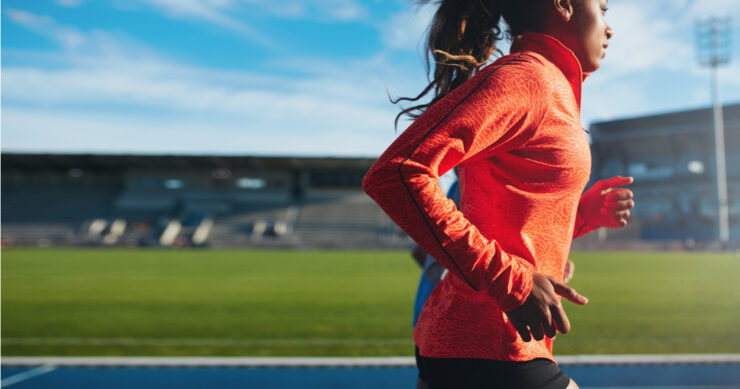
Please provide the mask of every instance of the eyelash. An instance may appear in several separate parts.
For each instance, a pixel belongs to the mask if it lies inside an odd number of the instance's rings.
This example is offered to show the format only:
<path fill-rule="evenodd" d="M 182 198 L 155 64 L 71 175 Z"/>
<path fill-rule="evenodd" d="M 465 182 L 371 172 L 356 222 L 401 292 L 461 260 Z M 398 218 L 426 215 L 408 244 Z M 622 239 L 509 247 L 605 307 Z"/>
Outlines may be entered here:
<path fill-rule="evenodd" d="M 604 8 L 601 8 L 604 13 L 606 13 L 608 9 L 607 7 L 602 7 Z"/>

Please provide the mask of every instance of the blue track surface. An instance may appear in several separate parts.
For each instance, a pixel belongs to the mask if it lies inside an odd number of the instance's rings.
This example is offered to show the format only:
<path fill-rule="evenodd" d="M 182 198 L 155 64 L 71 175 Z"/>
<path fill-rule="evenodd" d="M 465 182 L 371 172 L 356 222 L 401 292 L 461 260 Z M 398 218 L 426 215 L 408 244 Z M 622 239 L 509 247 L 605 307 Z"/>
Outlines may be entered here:
<path fill-rule="evenodd" d="M 33 371 L 34 367 L 2 367 L 3 388 L 7 387 L 21 389 L 44 388 L 108 388 L 112 389 L 125 388 L 145 389 L 154 388 L 318 388 L 326 389 L 337 388 L 415 388 L 416 370 L 410 367 L 372 368 L 154 368 L 114 368 L 58 367 L 54 369 L 12 384 L 6 385 L 13 376 Z M 564 366 L 563 370 L 584 388 L 692 388 L 721 389 L 740 388 L 740 364 L 689 364 L 683 365 L 574 366 Z"/>

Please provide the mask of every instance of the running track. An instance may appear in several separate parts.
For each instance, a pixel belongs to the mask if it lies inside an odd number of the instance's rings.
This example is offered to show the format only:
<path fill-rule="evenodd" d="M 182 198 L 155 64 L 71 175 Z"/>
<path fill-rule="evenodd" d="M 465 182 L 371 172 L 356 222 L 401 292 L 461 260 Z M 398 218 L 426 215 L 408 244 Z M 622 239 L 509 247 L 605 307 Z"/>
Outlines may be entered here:
<path fill-rule="evenodd" d="M 416 372 L 412 358 L 397 358 L 2 358 L 2 387 L 22 389 L 43 388 L 107 388 L 114 389 L 133 388 L 138 389 L 161 388 L 335 388 L 415 388 Z M 740 389 L 740 354 L 733 355 L 611 356 L 583 356 L 558 358 L 563 370 L 578 382 L 581 388 L 620 389 L 682 389 Z"/>

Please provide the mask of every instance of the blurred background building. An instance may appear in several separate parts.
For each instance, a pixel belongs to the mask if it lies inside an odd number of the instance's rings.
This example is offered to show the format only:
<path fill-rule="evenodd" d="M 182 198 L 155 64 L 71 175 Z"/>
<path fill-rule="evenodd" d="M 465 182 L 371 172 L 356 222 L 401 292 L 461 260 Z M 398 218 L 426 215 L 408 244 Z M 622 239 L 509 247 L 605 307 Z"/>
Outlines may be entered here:
<path fill-rule="evenodd" d="M 406 239 L 375 204 L 361 191 L 361 181 L 373 159 L 332 158 L 98 155 L 2 154 L 2 245 L 62 246 L 75 245 L 163 246 L 200 246 L 221 247 L 260 246 L 323 247 L 331 246 L 352 247 L 407 244 Z"/>
<path fill-rule="evenodd" d="M 709 247 L 718 240 L 718 203 L 712 108 L 694 110 L 595 123 L 590 128 L 592 139 L 592 181 L 619 175 L 635 177 L 635 182 L 631 187 L 635 194 L 636 204 L 630 224 L 626 229 L 601 231 L 597 239 L 603 243 L 608 240 L 618 244 L 627 240 L 648 242 L 665 241 L 679 242 L 688 248 Z M 740 104 L 724 106 L 730 236 L 730 242 L 740 243 Z"/>
<path fill-rule="evenodd" d="M 3 153 L 2 157 L 2 245 L 41 246 L 197 246 L 222 247 L 269 246 L 292 247 L 405 247 L 411 243 L 361 190 L 361 180 L 374 161 L 369 158 L 183 156 L 32 154 Z M 574 242 L 576 249 L 603 248 L 712 248 L 718 237 L 712 112 L 710 108 L 594 123 L 591 127 L 593 168 L 592 181 L 619 175 L 633 175 L 636 206 L 628 228 L 602 231 Z M 725 118 L 731 243 L 740 244 L 740 104 L 725 106 Z"/>

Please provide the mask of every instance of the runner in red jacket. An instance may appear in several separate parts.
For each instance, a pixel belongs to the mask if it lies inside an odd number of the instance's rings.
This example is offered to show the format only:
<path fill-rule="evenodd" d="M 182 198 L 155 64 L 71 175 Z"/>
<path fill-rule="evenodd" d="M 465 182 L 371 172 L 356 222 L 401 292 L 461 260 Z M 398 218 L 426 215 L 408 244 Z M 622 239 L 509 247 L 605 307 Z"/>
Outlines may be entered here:
<path fill-rule="evenodd" d="M 607 0 L 442 0 L 430 31 L 429 49 L 437 59 L 434 81 L 416 100 L 432 89 L 437 94 L 430 104 L 413 107 L 423 112 L 380 157 L 365 177 L 363 188 L 407 234 L 451 272 L 429 297 L 414 332 L 421 379 L 434 387 L 538 387 L 555 388 L 578 387 L 552 363 L 552 338 L 571 329 L 558 295 L 582 305 L 588 300 L 561 282 L 572 239 L 602 226 L 623 227 L 634 204 L 630 190 L 615 187 L 632 183 L 632 178 L 617 177 L 599 182 L 581 196 L 588 181 L 591 162 L 588 140 L 580 122 L 581 86 L 586 74 L 598 69 L 612 31 L 604 20 Z M 494 50 L 500 17 L 504 18 L 515 38 L 510 54 L 475 72 Z M 438 177 L 457 165 L 462 189 L 460 210 L 438 187 Z"/>

